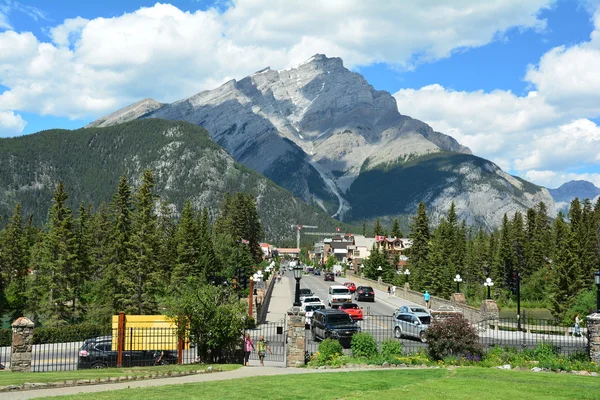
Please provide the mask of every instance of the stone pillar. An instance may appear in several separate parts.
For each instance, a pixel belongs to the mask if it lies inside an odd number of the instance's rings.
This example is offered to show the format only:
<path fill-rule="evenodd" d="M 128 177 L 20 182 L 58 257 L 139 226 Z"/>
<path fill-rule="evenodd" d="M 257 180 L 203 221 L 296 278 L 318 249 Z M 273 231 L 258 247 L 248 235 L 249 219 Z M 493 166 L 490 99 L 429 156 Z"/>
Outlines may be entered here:
<path fill-rule="evenodd" d="M 586 321 L 587 329 L 588 333 L 589 347 L 589 357 L 591 361 L 597 364 L 600 363 L 600 313 L 594 313 L 587 316 Z"/>
<path fill-rule="evenodd" d="M 499 309 L 496 302 L 495 301 L 490 299 L 487 299 L 482 302 L 481 310 L 482 316 L 482 320 L 486 320 L 499 319 Z"/>
<path fill-rule="evenodd" d="M 451 302 L 452 302 L 460 304 L 466 304 L 466 299 L 463 293 L 453 293 L 451 298 Z M 497 309 L 497 306 L 496 307 Z"/>
<path fill-rule="evenodd" d="M 12 323 L 12 345 L 11 364 L 10 368 L 12 372 L 31 372 L 33 332 L 34 323 L 26 317 L 20 317 Z"/>
<path fill-rule="evenodd" d="M 287 311 L 287 329 L 286 366 L 289 367 L 300 367 L 304 365 L 306 348 L 305 339 L 306 334 L 305 323 L 305 312 L 298 307 L 293 307 Z"/>

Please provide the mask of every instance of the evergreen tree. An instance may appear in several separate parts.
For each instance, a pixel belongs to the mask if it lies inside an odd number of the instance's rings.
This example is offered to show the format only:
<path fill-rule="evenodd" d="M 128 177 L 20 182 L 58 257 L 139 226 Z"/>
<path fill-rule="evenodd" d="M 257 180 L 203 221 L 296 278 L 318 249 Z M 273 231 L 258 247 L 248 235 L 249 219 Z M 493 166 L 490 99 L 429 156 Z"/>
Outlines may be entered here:
<path fill-rule="evenodd" d="M 198 278 L 202 275 L 199 261 L 200 245 L 200 239 L 196 220 L 196 216 L 191 206 L 191 202 L 187 199 L 182 210 L 180 219 L 175 232 L 176 251 L 175 258 L 175 264 L 172 276 L 172 283 L 176 285 L 185 280 L 190 276 L 194 276 Z"/>
<path fill-rule="evenodd" d="M 216 280 L 219 278 L 224 277 L 224 272 L 221 268 L 215 253 L 212 238 L 211 227 L 208 218 L 208 209 L 205 207 L 202 211 L 202 213 L 198 229 L 199 235 L 199 272 L 203 274 L 204 279 L 209 282 Z M 253 260 L 251 246 L 246 246 Z"/>
<path fill-rule="evenodd" d="M 92 208 L 88 208 L 82 203 L 79 208 L 78 216 L 75 222 L 74 247 L 74 260 L 73 268 L 69 277 L 69 286 L 73 289 L 70 291 L 71 297 L 71 307 L 73 316 L 80 315 L 83 311 L 84 282 L 89 279 L 92 272 L 92 247 L 93 239 L 91 229 L 90 212 Z"/>
<path fill-rule="evenodd" d="M 382 226 L 379 218 L 378 218 L 375 223 L 373 233 L 374 231 L 374 236 L 383 236 L 384 234 L 384 230 Z"/>
<path fill-rule="evenodd" d="M 135 210 L 132 216 L 132 232 L 128 248 L 129 254 L 126 264 L 127 269 L 121 277 L 125 292 L 119 296 L 125 307 L 125 312 L 132 314 L 152 314 L 157 312 L 157 305 L 155 297 L 157 293 L 159 284 L 159 276 L 158 272 L 159 264 L 157 255 L 158 251 L 158 244 L 156 228 L 156 217 L 154 206 L 156 198 L 152 191 L 155 185 L 154 177 L 150 169 L 143 172 L 141 184 L 135 195 Z"/>
<path fill-rule="evenodd" d="M 362 224 L 362 235 L 366 237 L 367 233 L 366 228 L 366 224 L 364 221 Z"/>
<path fill-rule="evenodd" d="M 388 262 L 387 251 L 382 248 L 379 248 L 375 243 L 372 248 L 369 256 L 364 263 L 365 266 L 364 271 L 365 276 L 369 279 L 377 280 L 381 276 L 383 281 L 391 282 L 393 278 L 392 266 Z M 379 267 L 381 267 L 381 271 L 379 271 Z"/>
<path fill-rule="evenodd" d="M 570 228 L 564 220 L 562 212 L 559 213 L 554 225 L 554 239 L 556 252 L 551 267 L 548 287 L 553 316 L 561 319 L 565 311 L 569 309 L 576 291 L 577 281 L 576 276 L 578 273 L 576 260 L 576 256 L 572 250 L 574 243 L 574 238 Z"/>
<path fill-rule="evenodd" d="M 3 229 L 0 241 L 0 259 L 2 286 L 2 292 L 7 294 L 3 298 L 3 313 L 8 309 L 12 310 L 12 320 L 23 315 L 26 305 L 25 290 L 26 292 L 26 279 L 28 275 L 28 245 L 22 219 L 22 207 L 19 202 L 15 207 L 13 213 L 4 229 Z"/>
<path fill-rule="evenodd" d="M 403 234 L 400 228 L 399 222 L 397 218 L 395 219 L 394 219 L 391 231 L 391 235 L 392 237 L 401 238 L 403 237 Z"/>
<path fill-rule="evenodd" d="M 412 221 L 411 226 L 412 237 L 413 241 L 412 246 L 408 249 L 407 254 L 409 258 L 408 263 L 413 277 L 412 281 L 417 289 L 427 288 L 424 283 L 427 279 L 428 272 L 428 260 L 430 235 L 429 228 L 429 220 L 426 213 L 425 205 L 422 201 L 418 206 L 416 214 Z"/>

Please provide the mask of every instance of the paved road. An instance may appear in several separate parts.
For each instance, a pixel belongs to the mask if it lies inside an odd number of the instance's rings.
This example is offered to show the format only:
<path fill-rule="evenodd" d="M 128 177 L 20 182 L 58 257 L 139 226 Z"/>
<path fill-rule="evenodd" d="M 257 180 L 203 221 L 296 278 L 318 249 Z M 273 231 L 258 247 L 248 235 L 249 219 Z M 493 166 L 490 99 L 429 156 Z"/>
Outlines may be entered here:
<path fill-rule="evenodd" d="M 363 321 L 358 321 L 358 325 L 361 326 L 362 331 L 371 333 L 378 342 L 388 339 L 394 339 L 393 330 L 394 326 L 392 314 L 395 310 L 403 305 L 415 305 L 414 303 L 397 297 L 388 297 L 386 292 L 375 290 L 375 302 L 357 302 L 363 309 L 365 316 Z M 330 285 L 340 285 L 350 280 L 336 276 L 336 282 L 324 281 L 323 276 L 304 275 L 301 281 L 301 287 L 305 287 L 310 289 L 327 305 L 328 289 Z M 425 346 L 417 340 L 406 338 L 401 339 L 405 352 L 412 352 Z M 315 352 L 318 348 L 318 343 L 314 342 L 307 330 L 307 350 L 311 353 Z M 290 283 L 290 289 L 295 290 L 294 284 Z"/>

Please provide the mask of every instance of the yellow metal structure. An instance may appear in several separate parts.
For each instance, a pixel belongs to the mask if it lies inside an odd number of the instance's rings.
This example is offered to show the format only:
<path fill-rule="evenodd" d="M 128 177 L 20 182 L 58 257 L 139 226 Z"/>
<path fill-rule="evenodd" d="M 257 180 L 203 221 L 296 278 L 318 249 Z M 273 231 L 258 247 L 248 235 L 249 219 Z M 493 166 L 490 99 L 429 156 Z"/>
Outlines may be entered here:
<path fill-rule="evenodd" d="M 163 315 L 125 315 L 124 345 L 123 349 L 127 351 L 132 350 L 177 350 L 178 336 L 177 327 L 175 323 Z M 113 333 L 118 331 L 118 315 L 113 315 L 112 320 Z M 112 349 L 117 349 L 118 341 L 118 335 L 113 335 L 112 340 Z M 184 339 L 184 349 L 189 349 L 189 341 Z"/>

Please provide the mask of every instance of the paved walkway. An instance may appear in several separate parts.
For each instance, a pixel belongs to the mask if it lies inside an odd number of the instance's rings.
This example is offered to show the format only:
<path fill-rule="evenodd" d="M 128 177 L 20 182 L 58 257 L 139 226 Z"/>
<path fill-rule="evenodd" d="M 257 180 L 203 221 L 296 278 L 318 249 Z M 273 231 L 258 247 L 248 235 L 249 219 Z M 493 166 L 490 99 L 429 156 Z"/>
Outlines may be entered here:
<path fill-rule="evenodd" d="M 142 388 L 169 385 L 175 385 L 189 383 L 199 383 L 203 382 L 227 380 L 242 378 L 249 378 L 257 376 L 267 376 L 297 374 L 334 372 L 365 371 L 368 369 L 329 369 L 325 370 L 298 368 L 281 368 L 265 366 L 266 367 L 243 367 L 237 370 L 224 372 L 209 373 L 172 378 L 143 380 L 139 381 L 131 381 L 120 383 L 91 385 L 86 386 L 46 389 L 29 390 L 6 393 L 0 393 L 0 400 L 18 400 L 35 398 L 100 392 L 132 388 Z"/>
<path fill-rule="evenodd" d="M 292 307 L 294 300 L 294 293 L 290 290 L 293 279 L 290 271 L 287 271 L 280 281 L 275 283 L 272 293 L 267 316 L 267 322 L 276 322 L 287 316 L 287 310 Z"/>

